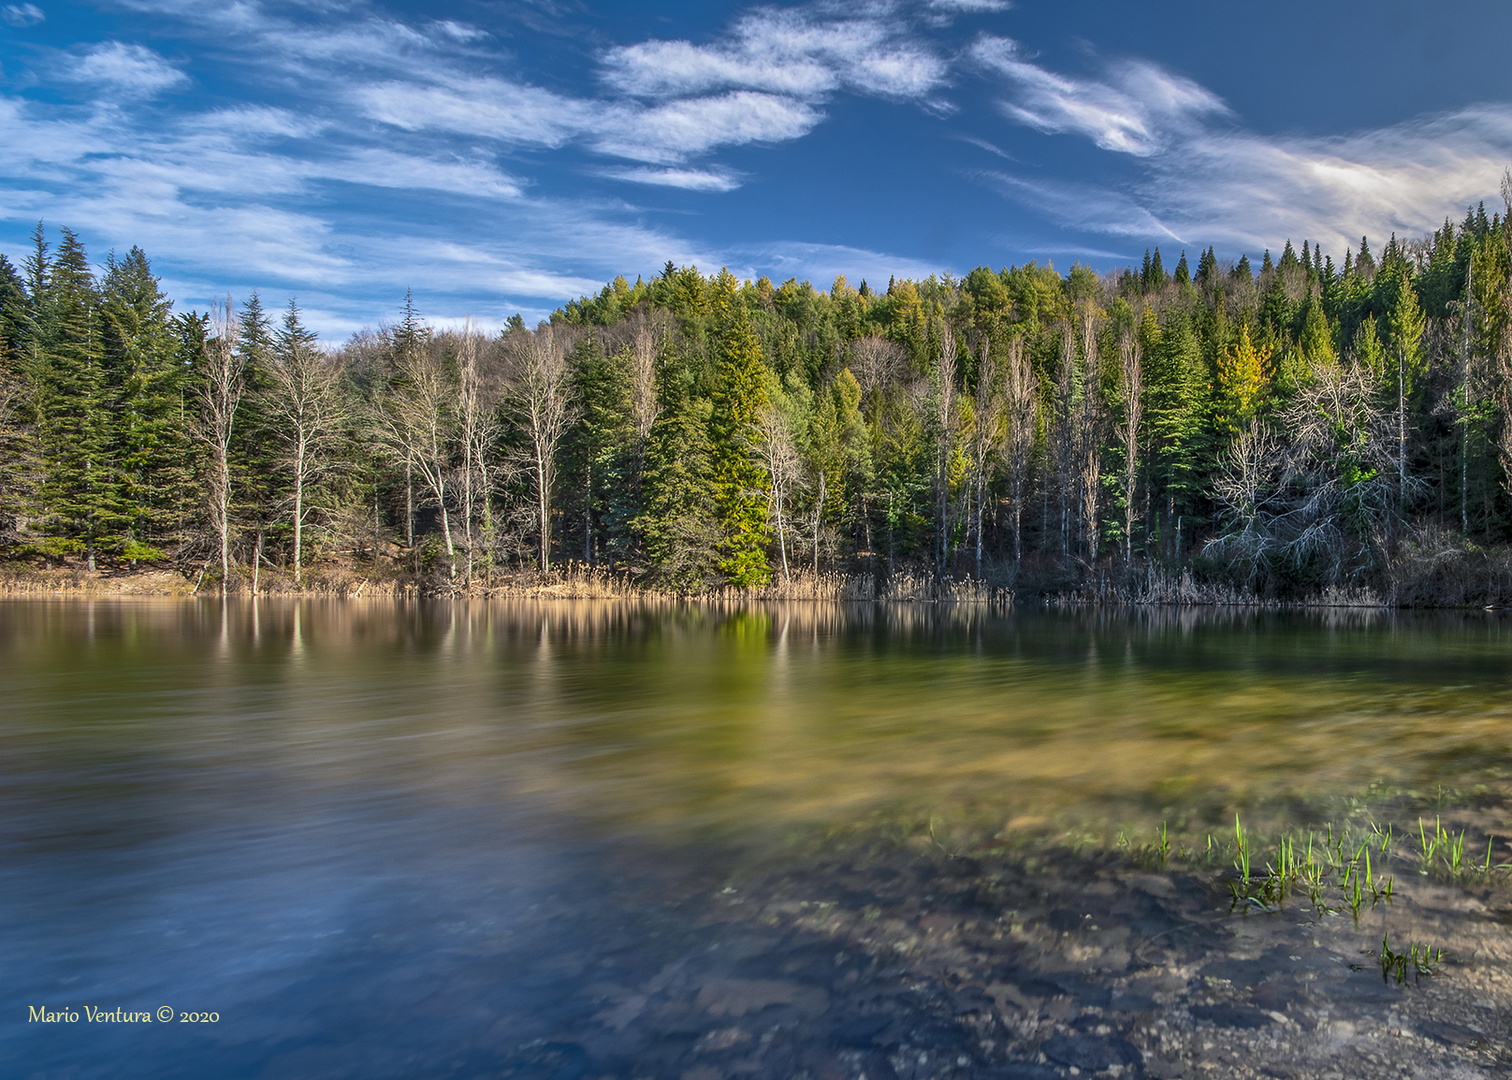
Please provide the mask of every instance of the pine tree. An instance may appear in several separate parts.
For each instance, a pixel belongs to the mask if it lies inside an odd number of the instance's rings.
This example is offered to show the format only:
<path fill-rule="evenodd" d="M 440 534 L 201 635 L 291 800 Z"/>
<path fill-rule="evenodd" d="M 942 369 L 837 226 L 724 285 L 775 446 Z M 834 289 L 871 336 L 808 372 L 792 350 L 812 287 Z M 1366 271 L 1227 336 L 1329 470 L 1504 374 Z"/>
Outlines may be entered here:
<path fill-rule="evenodd" d="M 1248 324 L 1241 326 L 1239 340 L 1219 354 L 1217 368 L 1218 382 L 1215 388 L 1217 420 L 1220 430 L 1231 436 L 1246 430 L 1262 403 L 1270 382 L 1268 370 L 1270 349 L 1252 344 Z"/>
<path fill-rule="evenodd" d="M 1197 281 L 1204 286 L 1212 283 L 1217 267 L 1217 262 L 1214 249 L 1211 245 L 1200 257 L 1197 275 Z"/>
<path fill-rule="evenodd" d="M 34 386 L 26 348 L 27 332 L 30 322 L 25 284 L 8 259 L 0 254 L 0 464 L 0 549 L 11 547 L 20 541 L 27 504 L 34 497 L 35 461 Z"/>
<path fill-rule="evenodd" d="M 661 389 L 661 411 L 647 438 L 643 479 L 644 507 L 632 526 L 642 540 L 649 565 L 649 580 L 666 588 L 684 592 L 700 591 L 712 584 L 719 567 L 720 549 L 712 448 L 710 442 L 710 402 L 690 395 L 681 372 L 665 371 Z"/>
<path fill-rule="evenodd" d="M 257 536 L 253 554 L 254 561 L 260 561 L 264 535 L 270 527 L 277 528 L 277 504 L 285 493 L 282 475 L 277 463 L 276 437 L 267 407 L 273 387 L 271 369 L 274 362 L 274 329 L 272 319 L 262 304 L 259 291 L 254 289 L 241 306 L 236 360 L 240 363 L 245 390 L 238 408 L 231 453 L 237 499 L 236 514 L 241 521 L 250 523 Z"/>
<path fill-rule="evenodd" d="M 1146 329 L 1144 351 L 1146 358 L 1146 421 L 1151 440 L 1149 459 L 1157 495 L 1165 504 L 1169 555 L 1180 557 L 1179 535 L 1192 535 L 1192 514 L 1198 508 L 1207 461 L 1204 433 L 1209 407 L 1207 381 L 1200 349 L 1187 315 L 1179 310 L 1173 311 L 1157 336 Z"/>
<path fill-rule="evenodd" d="M 766 368 L 760 343 L 741 311 L 722 337 L 710 422 L 716 504 L 721 536 L 721 560 L 719 566 L 732 586 L 741 587 L 764 584 L 771 578 L 766 553 L 770 540 L 767 529 L 767 479 L 752 455 L 758 436 L 758 414 L 765 401 Z"/>
<path fill-rule="evenodd" d="M 1396 296 L 1390 319 L 1390 345 L 1397 364 L 1398 490 L 1400 498 L 1405 499 L 1408 469 L 1408 405 L 1422 361 L 1422 339 L 1426 326 L 1426 319 L 1404 261 L 1398 260 L 1392 265 Z"/>
<path fill-rule="evenodd" d="M 111 254 L 101 286 L 101 332 L 103 359 L 116 418 L 118 443 L 111 449 L 122 474 L 129 515 L 122 555 L 129 560 L 165 558 L 165 548 L 183 540 L 187 494 L 194 474 L 188 425 L 187 369 L 175 362 L 175 341 L 170 326 L 171 301 L 164 296 L 143 252 L 135 247 L 121 260 Z"/>
<path fill-rule="evenodd" d="M 114 453 L 120 438 L 103 364 L 100 335 L 100 297 L 82 245 L 72 231 L 63 228 L 59 249 L 48 270 L 37 322 L 42 368 L 40 431 L 44 473 L 41 509 L 46 529 L 53 539 L 45 548 L 55 554 L 83 552 L 89 570 L 96 570 L 98 554 L 121 548 L 129 516 L 121 471 Z"/>

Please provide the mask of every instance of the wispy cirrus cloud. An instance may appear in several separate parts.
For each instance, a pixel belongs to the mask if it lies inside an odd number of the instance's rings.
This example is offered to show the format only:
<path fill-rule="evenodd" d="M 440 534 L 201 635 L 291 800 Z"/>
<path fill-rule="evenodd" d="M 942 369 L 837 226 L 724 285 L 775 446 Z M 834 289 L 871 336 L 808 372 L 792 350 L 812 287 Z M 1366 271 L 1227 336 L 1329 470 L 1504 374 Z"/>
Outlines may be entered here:
<path fill-rule="evenodd" d="M 1018 41 L 984 34 L 972 45 L 968 55 L 986 71 L 1004 78 L 1013 92 L 998 102 L 1008 117 L 1048 134 L 1070 133 L 1084 135 L 1103 149 L 1141 156 L 1154 155 L 1171 144 L 1174 138 L 1192 131 L 1209 118 L 1229 116 L 1229 109 L 1218 97 L 1192 81 L 1172 74 L 1152 63 L 1136 61 L 1113 64 L 1105 80 L 1081 79 L 1056 74 L 1034 63 Z"/>
<path fill-rule="evenodd" d="M 606 170 L 606 175 L 633 183 L 676 188 L 695 191 L 724 192 L 740 187 L 741 181 L 737 176 L 722 170 L 687 168 L 642 168 Z"/>
<path fill-rule="evenodd" d="M 43 10 L 33 3 L 25 3 L 17 5 L 13 4 L 0 7 L 0 19 L 14 27 L 26 27 L 45 21 L 46 16 Z"/>
<path fill-rule="evenodd" d="M 725 89 L 749 89 L 809 98 L 841 90 L 901 99 L 922 98 L 945 83 L 947 62 L 909 33 L 908 23 L 889 5 L 860 5 L 852 14 L 837 16 L 818 6 L 786 10 L 762 9 L 738 19 L 726 37 L 700 46 L 684 40 L 654 40 L 608 50 L 602 55 L 603 81 L 620 92 L 641 97 L 696 94 Z"/>
<path fill-rule="evenodd" d="M 1151 177 L 1143 187 L 1146 203 L 1179 234 L 1222 238 L 1242 247 L 1273 245 L 1283 238 L 1310 238 L 1340 247 L 1358 240 L 1361 233 L 1382 237 L 1392 233 L 1414 238 L 1496 190 L 1502 171 L 1512 159 L 1512 104 L 1487 104 L 1435 116 L 1421 117 L 1386 127 L 1333 136 L 1265 136 L 1241 132 L 1203 132 L 1181 144 L 1180 153 L 1152 161 Z"/>
<path fill-rule="evenodd" d="M 188 76 L 156 52 L 140 45 L 111 41 L 88 47 L 79 52 L 62 56 L 55 63 L 55 76 L 62 81 L 108 90 L 116 94 L 137 97 L 149 97 L 188 84 Z"/>
<path fill-rule="evenodd" d="M 1125 190 L 986 170 L 980 177 L 1008 196 L 1037 207 L 1069 226 L 1117 235 L 1255 247 L 1275 245 L 1284 238 L 1320 240 L 1341 247 L 1365 233 L 1417 235 L 1435 226 L 1446 214 L 1495 190 L 1500 172 L 1512 155 L 1512 104 L 1488 104 L 1375 129 L 1336 135 L 1265 135 L 1242 129 L 1226 103 L 1201 85 L 1147 61 L 1113 62 L 1100 78 L 1071 77 L 1039 66 L 1015 41 L 983 35 L 969 50 L 972 60 L 1006 86 L 1000 107 L 1008 118 L 1045 133 L 1081 135 L 1103 149 L 1138 159 L 1140 174 Z"/>
<path fill-rule="evenodd" d="M 393 80 L 358 85 L 349 92 L 363 116 L 408 131 L 433 130 L 474 136 L 488 140 L 556 148 L 601 124 L 602 112 L 585 101 L 575 100 L 534 87 L 491 76 L 458 76 L 431 83 Z"/>
<path fill-rule="evenodd" d="M 925 7 L 928 11 L 946 16 L 1002 13 L 1013 8 L 1012 0 L 926 0 Z"/>
<path fill-rule="evenodd" d="M 724 146 L 778 142 L 797 138 L 811 130 L 823 116 L 821 112 L 804 102 L 783 96 L 749 91 L 737 91 L 717 96 L 682 99 L 645 110 L 624 110 L 609 118 L 594 139 L 594 146 L 604 153 L 623 158 L 654 163 L 677 163 Z"/>

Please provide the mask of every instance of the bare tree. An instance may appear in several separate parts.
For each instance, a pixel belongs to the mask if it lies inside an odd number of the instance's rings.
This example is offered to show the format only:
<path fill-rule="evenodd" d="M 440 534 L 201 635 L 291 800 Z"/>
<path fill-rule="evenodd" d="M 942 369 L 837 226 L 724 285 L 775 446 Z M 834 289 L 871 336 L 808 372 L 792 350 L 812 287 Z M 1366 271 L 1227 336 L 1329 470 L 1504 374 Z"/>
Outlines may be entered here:
<path fill-rule="evenodd" d="M 556 473 L 556 455 L 561 442 L 578 415 L 578 404 L 574 401 L 565 335 L 544 321 L 535 331 L 512 330 L 506 343 L 508 354 L 508 379 L 505 402 L 515 422 L 528 438 L 528 467 L 534 482 L 536 500 L 539 566 L 543 574 L 550 568 L 550 501 Z"/>
<path fill-rule="evenodd" d="M 465 323 L 457 348 L 458 358 L 458 391 L 457 424 L 463 459 L 460 478 L 461 500 L 466 551 L 465 581 L 469 586 L 473 583 L 475 550 L 474 522 L 478 520 L 485 531 L 492 531 L 491 498 L 492 489 L 490 451 L 499 433 L 497 414 L 497 389 L 488 378 L 480 357 L 480 340 L 470 317 Z"/>
<path fill-rule="evenodd" d="M 224 596 L 229 591 L 233 493 L 233 480 L 230 454 L 237 412 L 246 389 L 244 358 L 239 351 L 240 325 L 229 295 L 223 307 L 218 303 L 213 305 L 210 320 L 213 336 L 208 340 L 203 354 L 204 370 L 198 384 L 200 412 L 195 435 L 210 449 L 210 473 L 207 486 L 208 508 L 211 524 L 217 536 L 221 567 L 221 591 Z"/>
<path fill-rule="evenodd" d="M 859 384 L 864 399 L 875 390 L 894 383 L 906 367 L 907 353 L 902 347 L 881 337 L 869 336 L 856 339 L 850 346 L 851 358 L 850 367 Z"/>
<path fill-rule="evenodd" d="M 1097 553 L 1098 510 L 1106 416 L 1098 368 L 1097 309 L 1090 299 L 1083 301 L 1081 309 L 1082 350 L 1079 362 L 1076 394 L 1073 400 L 1073 438 L 1078 490 L 1082 503 L 1080 513 L 1083 551 L 1089 563 L 1095 562 Z"/>
<path fill-rule="evenodd" d="M 937 571 L 943 574 L 947 569 L 949 529 L 949 479 L 957 416 L 957 350 L 952 332 L 947 325 L 942 330 L 940 349 L 930 374 L 936 442 L 936 474 L 938 522 Z"/>
<path fill-rule="evenodd" d="M 1023 337 L 1016 334 L 1008 340 L 1008 353 L 1003 373 L 1003 392 L 1006 432 L 1002 448 L 1012 495 L 1015 565 L 1022 564 L 1022 515 L 1027 477 L 1036 438 L 1037 384 L 1025 354 Z"/>
<path fill-rule="evenodd" d="M 1214 486 L 1214 500 L 1226 513 L 1228 527 L 1222 535 L 1208 542 L 1204 550 L 1224 556 L 1246 569 L 1248 582 L 1253 582 L 1266 558 L 1283 548 L 1288 515 L 1286 477 L 1286 453 L 1268 427 L 1256 424 L 1244 427 L 1225 452 Z"/>
<path fill-rule="evenodd" d="M 1137 336 L 1127 333 L 1120 339 L 1119 356 L 1119 392 L 1123 402 L 1123 415 L 1118 427 L 1118 435 L 1124 451 L 1124 469 L 1122 478 L 1126 563 L 1132 565 L 1132 542 L 1135 513 L 1135 498 L 1144 389 L 1141 348 Z"/>
<path fill-rule="evenodd" d="M 802 461 L 799 453 L 792 419 L 779 403 L 769 399 L 761 406 L 757 416 L 757 451 L 770 479 L 768 494 L 769 513 L 776 526 L 784 579 L 790 579 L 784 512 L 802 478 Z M 822 511 L 822 498 L 815 503 Z M 817 534 L 815 562 L 817 571 Z"/>
<path fill-rule="evenodd" d="M 405 350 L 396 363 L 394 384 L 375 418 L 380 440 L 392 459 L 420 477 L 431 502 L 438 508 L 451 576 L 456 578 L 455 546 L 450 517 L 456 445 L 458 438 L 458 387 L 439 349 L 432 342 L 426 347 Z"/>
<path fill-rule="evenodd" d="M 998 370 L 991 352 L 991 339 L 984 338 L 981 343 L 973 405 L 973 424 L 971 446 L 975 501 L 975 575 L 981 577 L 984 549 L 984 528 L 985 508 L 992 467 L 1003 438 L 1006 406 Z"/>
<path fill-rule="evenodd" d="M 286 500 L 293 532 L 293 572 L 296 589 L 301 584 L 304 532 L 311 508 L 311 493 L 338 466 L 335 452 L 351 414 L 341 392 L 339 368 L 334 358 L 316 345 L 314 337 L 299 325 L 297 308 L 292 300 L 268 370 L 270 386 L 265 398 L 271 418 L 280 430 L 283 464 L 292 487 Z"/>
<path fill-rule="evenodd" d="M 1218 502 L 1227 509 L 1228 530 L 1210 542 L 1207 549 L 1250 561 L 1252 577 L 1263 555 L 1283 557 L 1298 565 L 1320 556 L 1328 560 L 1328 578 L 1337 583 L 1348 568 L 1367 569 L 1382 562 L 1388 539 L 1400 525 L 1400 507 L 1421 488 L 1421 481 L 1408 477 L 1409 491 L 1400 490 L 1396 442 L 1398 419 L 1379 401 L 1375 374 L 1362 366 L 1323 366 L 1289 403 L 1279 419 L 1289 441 L 1282 447 L 1266 429 L 1243 431 L 1229 451 L 1214 491 Z"/>
<path fill-rule="evenodd" d="M 631 419 L 637 442 L 638 471 L 645 443 L 660 411 L 656 385 L 656 340 L 650 320 L 642 317 L 637 322 L 632 343 L 629 368 Z"/>

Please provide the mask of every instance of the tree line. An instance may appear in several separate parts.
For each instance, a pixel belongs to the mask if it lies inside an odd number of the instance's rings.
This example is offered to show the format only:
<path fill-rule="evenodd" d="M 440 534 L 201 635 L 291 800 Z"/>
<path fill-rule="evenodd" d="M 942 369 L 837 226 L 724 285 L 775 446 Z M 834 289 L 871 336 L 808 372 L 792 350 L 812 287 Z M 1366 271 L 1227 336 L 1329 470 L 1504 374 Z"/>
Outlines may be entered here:
<path fill-rule="evenodd" d="M 1477 206 L 1427 237 L 1345 249 L 1340 263 L 1311 241 L 1232 264 L 1208 248 L 1168 269 L 1158 247 L 1137 267 L 1106 273 L 1036 264 L 871 285 L 752 282 L 670 263 L 652 280 L 619 278 L 530 329 L 515 315 L 500 334 L 428 327 L 409 297 L 399 322 L 323 348 L 292 299 L 276 314 L 259 297 L 176 314 L 139 248 L 94 268 L 73 231 L 60 229 L 55 250 L 40 224 L 19 267 L 0 255 L 0 547 L 9 559 L 100 568 L 171 563 L 241 589 L 274 572 L 300 584 L 307 567 L 328 559 L 453 589 L 567 561 L 612 568 L 649 586 L 691 592 L 829 571 L 886 576 L 900 569 L 1066 589 L 1098 575 L 1178 569 L 1273 596 L 1340 585 L 1378 585 L 1408 550 L 1506 544 L 1512 527 L 1512 175 L 1496 214 Z"/>

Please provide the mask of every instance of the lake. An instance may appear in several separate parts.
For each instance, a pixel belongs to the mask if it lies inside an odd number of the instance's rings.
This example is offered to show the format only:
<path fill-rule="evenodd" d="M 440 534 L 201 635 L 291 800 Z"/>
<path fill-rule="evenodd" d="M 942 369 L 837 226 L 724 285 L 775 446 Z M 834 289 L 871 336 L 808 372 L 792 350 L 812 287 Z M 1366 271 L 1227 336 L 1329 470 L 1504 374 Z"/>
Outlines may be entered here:
<path fill-rule="evenodd" d="M 753 1076 L 922 1080 L 926 1077 L 1501 1075 L 1512 1015 L 1506 794 L 1512 770 L 1512 621 L 1500 615 L 1185 610 L 995 612 L 967 606 L 686 605 L 582 602 L 428 602 L 0 600 L 0 1059 L 16 1077 L 668 1077 L 703 1080 Z M 1349 843 L 1320 897 L 1241 897 L 1232 887 L 1236 813 L 1261 845 L 1288 834 Z M 1447 949 L 1447 956 L 1399 981 L 1377 954 L 1383 938 Z M 1365 850 L 1377 851 L 1365 885 L 1394 874 L 1392 894 L 1348 901 Z M 1424 857 L 1425 822 L 1452 838 Z"/>

